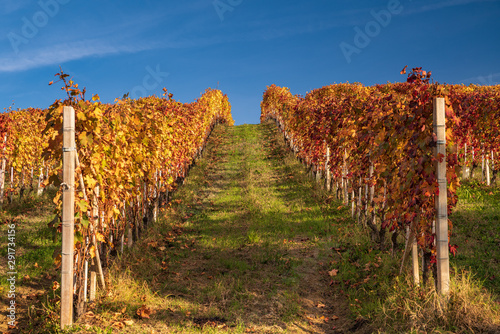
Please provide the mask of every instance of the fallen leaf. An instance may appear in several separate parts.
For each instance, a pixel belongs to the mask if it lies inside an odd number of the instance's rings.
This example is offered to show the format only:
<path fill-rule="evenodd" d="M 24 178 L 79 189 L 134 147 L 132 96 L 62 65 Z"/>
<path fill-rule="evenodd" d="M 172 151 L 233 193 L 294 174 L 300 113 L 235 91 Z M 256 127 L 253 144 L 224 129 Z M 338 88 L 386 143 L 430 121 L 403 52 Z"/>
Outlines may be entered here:
<path fill-rule="evenodd" d="M 330 271 L 328 271 L 328 274 L 332 277 L 337 275 L 339 270 L 337 269 L 333 269 Z"/>
<path fill-rule="evenodd" d="M 142 305 L 137 311 L 137 315 L 141 318 L 150 318 L 150 314 L 151 316 L 155 311 L 150 308 L 149 309 L 146 305 Z"/>
<path fill-rule="evenodd" d="M 319 303 L 317 305 L 318 308 L 324 308 L 327 306 L 325 304 Z"/>
<path fill-rule="evenodd" d="M 84 314 L 86 317 L 95 317 L 95 314 L 91 311 L 89 311 Z"/>
<path fill-rule="evenodd" d="M 124 323 L 125 325 L 130 326 L 134 324 L 133 320 L 125 320 Z"/>
<path fill-rule="evenodd" d="M 340 318 L 338 316 L 334 315 L 333 314 L 330 318 L 332 319 L 330 320 L 337 320 Z"/>
<path fill-rule="evenodd" d="M 126 325 L 122 322 L 116 322 L 112 324 L 112 327 L 118 329 L 123 329 L 125 326 Z"/>

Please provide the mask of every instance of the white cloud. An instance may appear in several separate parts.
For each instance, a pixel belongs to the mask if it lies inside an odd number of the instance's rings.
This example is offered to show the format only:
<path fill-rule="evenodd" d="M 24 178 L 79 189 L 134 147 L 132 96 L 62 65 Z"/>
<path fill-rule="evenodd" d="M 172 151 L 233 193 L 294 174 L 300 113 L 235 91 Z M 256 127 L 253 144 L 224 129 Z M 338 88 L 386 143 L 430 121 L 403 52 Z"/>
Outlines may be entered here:
<path fill-rule="evenodd" d="M 491 74 L 484 75 L 480 75 L 473 77 L 465 79 L 459 80 L 458 83 L 462 83 L 467 85 L 471 83 L 475 84 L 484 85 L 495 85 L 500 84 L 500 73 L 489 73 Z"/>
<path fill-rule="evenodd" d="M 447 0 L 449 1 L 437 2 L 428 5 L 424 5 L 420 7 L 416 8 L 409 9 L 402 13 L 402 15 L 408 15 L 437 10 L 444 8 L 450 7 L 470 4 L 474 3 L 487 2 L 497 2 L 500 0 Z M 418 1 L 413 4 L 418 5 Z"/>
<path fill-rule="evenodd" d="M 52 65 L 58 65 L 70 61 L 91 57 L 96 57 L 124 53 L 134 53 L 153 48 L 152 44 L 148 47 L 136 46 L 114 46 L 107 43 L 96 41 L 84 41 L 78 42 L 68 43 L 47 47 L 21 54 L 17 56 L 4 57 L 0 55 L 0 72 L 17 72 Z"/>

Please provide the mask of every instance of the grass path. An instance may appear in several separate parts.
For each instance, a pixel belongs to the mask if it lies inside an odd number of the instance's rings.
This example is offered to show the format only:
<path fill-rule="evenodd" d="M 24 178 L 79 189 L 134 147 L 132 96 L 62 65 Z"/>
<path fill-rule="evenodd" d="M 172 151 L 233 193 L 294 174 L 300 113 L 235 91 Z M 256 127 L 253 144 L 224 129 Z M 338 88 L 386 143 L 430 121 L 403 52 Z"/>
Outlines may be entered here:
<path fill-rule="evenodd" d="M 363 325 L 350 319 L 346 298 L 336 294 L 330 284 L 331 278 L 327 273 L 332 247 L 332 222 L 340 218 L 324 212 L 315 197 L 314 184 L 306 179 L 303 167 L 287 154 L 273 124 L 218 127 L 213 134 L 207 153 L 192 170 L 186 182 L 172 199 L 172 207 L 166 210 L 166 220 L 153 227 L 138 245 L 120 261 L 110 274 L 116 288 L 100 307 L 101 321 L 112 323 L 111 315 L 122 311 L 122 318 L 133 317 L 139 308 L 155 311 L 150 318 L 122 330 L 126 332 L 137 333 L 140 327 L 146 333 L 171 333 L 210 332 L 259 333 L 338 333 L 350 329 L 364 333 Z M 88 318 L 81 322 L 93 323 L 96 319 Z"/>
<path fill-rule="evenodd" d="M 463 285 L 462 304 L 468 311 L 449 323 L 436 319 L 434 310 L 424 295 L 432 296 L 429 289 L 412 289 L 407 276 L 397 277 L 404 240 L 400 237 L 397 256 L 392 256 L 390 250 L 380 251 L 369 238 L 367 232 L 350 218 L 349 210 L 307 177 L 304 168 L 288 153 L 274 123 L 231 127 L 219 126 L 214 130 L 204 155 L 191 170 L 189 176 L 164 209 L 158 222 L 152 225 L 134 246 L 115 259 L 113 267 L 106 269 L 108 291 L 101 291 L 97 302 L 89 304 L 86 313 L 69 333 L 340 333 L 411 332 L 415 326 L 429 333 L 469 333 L 471 328 L 490 328 L 490 333 L 497 333 L 500 320 L 500 300 L 485 302 L 482 288 L 475 283 Z M 0 232 L 6 237 L 9 221 L 16 220 L 16 250 L 18 277 L 16 284 L 18 333 L 60 333 L 58 290 L 52 290 L 60 278 L 60 272 L 54 267 L 53 256 L 60 248 L 60 242 L 47 225 L 52 219 L 54 189 L 50 189 L 41 199 L 35 196 L 5 206 L 0 213 Z M 459 192 L 460 203 L 452 217 L 455 228 L 451 239 L 459 245 L 459 255 L 449 260 L 455 269 L 475 272 L 491 291 L 498 292 L 498 210 L 499 190 L 473 184 L 464 184 Z M 6 274 L 7 237 L 0 238 L 0 274 Z M 487 317 L 497 320 L 493 328 L 483 317 L 483 304 L 497 309 Z M 6 293 L 9 287 L 5 278 L 0 285 L 2 307 L 7 305 Z M 6 317 L 2 314 L 0 332 L 7 332 Z"/>

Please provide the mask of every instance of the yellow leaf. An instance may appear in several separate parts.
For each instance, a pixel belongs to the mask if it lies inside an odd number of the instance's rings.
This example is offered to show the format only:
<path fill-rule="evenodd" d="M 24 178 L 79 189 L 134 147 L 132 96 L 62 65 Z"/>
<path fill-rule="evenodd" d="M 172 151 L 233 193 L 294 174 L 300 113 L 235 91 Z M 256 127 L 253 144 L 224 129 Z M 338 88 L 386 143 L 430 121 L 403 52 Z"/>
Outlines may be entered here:
<path fill-rule="evenodd" d="M 59 202 L 61 198 L 61 194 L 59 191 L 54 198 L 53 201 L 53 203 L 57 205 Z"/>
<path fill-rule="evenodd" d="M 87 120 L 85 113 L 82 111 L 81 111 L 76 114 L 77 120 L 83 121 Z"/>
<path fill-rule="evenodd" d="M 101 118 L 103 113 L 101 109 L 98 107 L 97 106 L 94 110 L 94 114 L 97 118 Z"/>
<path fill-rule="evenodd" d="M 113 207 L 113 211 L 116 215 L 120 215 L 122 213 L 115 207 Z"/>
<path fill-rule="evenodd" d="M 96 250 L 94 245 L 92 245 L 89 250 L 89 251 L 91 258 L 94 258 L 96 255 Z"/>
<path fill-rule="evenodd" d="M 104 242 L 105 240 L 105 239 L 104 235 L 99 232 L 96 232 L 96 239 L 101 242 Z"/>
<path fill-rule="evenodd" d="M 91 177 L 92 176 L 86 175 L 85 176 L 85 182 L 86 186 L 92 189 L 95 188 L 95 187 L 97 183 L 98 182 Z"/>
<path fill-rule="evenodd" d="M 59 267 L 60 266 L 62 262 L 62 258 L 61 254 L 58 254 L 54 259 L 54 265 L 55 263 L 56 267 Z"/>

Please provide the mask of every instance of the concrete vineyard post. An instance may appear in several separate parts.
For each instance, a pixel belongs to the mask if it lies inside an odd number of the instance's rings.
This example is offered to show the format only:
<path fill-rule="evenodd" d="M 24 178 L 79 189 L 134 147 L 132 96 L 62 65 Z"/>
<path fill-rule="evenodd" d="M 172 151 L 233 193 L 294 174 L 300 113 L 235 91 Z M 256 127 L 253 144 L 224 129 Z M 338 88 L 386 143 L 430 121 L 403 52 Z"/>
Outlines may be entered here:
<path fill-rule="evenodd" d="M 439 188 L 439 193 L 436 197 L 436 233 L 437 269 L 438 291 L 443 294 L 449 294 L 449 258 L 448 225 L 447 189 L 446 166 L 446 139 L 445 116 L 445 98 L 434 98 L 433 114 L 434 122 L 434 132 L 437 138 L 437 144 L 435 152 L 437 157 L 436 170 L 436 175 Z"/>
<path fill-rule="evenodd" d="M 75 160 L 75 110 L 71 107 L 63 107 L 63 171 L 62 196 L 62 257 L 61 280 L 61 329 L 72 325 L 73 320 L 73 270 L 74 248 L 74 199 L 75 195 L 74 190 Z"/>

